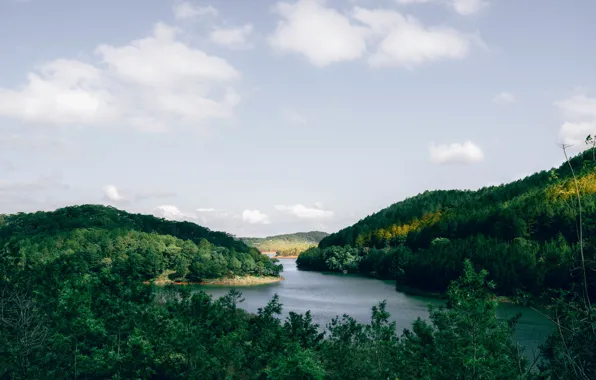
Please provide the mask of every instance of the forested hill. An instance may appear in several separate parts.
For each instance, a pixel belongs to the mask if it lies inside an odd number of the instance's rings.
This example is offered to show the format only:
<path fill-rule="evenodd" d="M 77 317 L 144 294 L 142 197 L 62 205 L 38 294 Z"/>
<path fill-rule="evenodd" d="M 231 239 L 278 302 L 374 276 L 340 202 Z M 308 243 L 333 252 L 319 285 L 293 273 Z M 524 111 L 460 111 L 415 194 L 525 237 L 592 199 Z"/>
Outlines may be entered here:
<path fill-rule="evenodd" d="M 150 215 L 140 214 L 134 214 L 108 206 L 96 205 L 82 205 L 61 208 L 51 212 L 20 213 L 4 216 L 6 225 L 0 231 L 0 239 L 9 236 L 15 237 L 19 235 L 49 234 L 68 231 L 80 228 L 126 229 L 152 233 L 171 235 L 184 240 L 191 240 L 198 244 L 202 238 L 215 245 L 232 249 L 240 252 L 249 252 L 250 248 L 245 244 L 237 240 L 231 235 L 224 232 L 212 231 L 205 227 L 189 222 L 170 221 Z M 0 227 L 2 222 L 0 218 Z"/>
<path fill-rule="evenodd" d="M 304 269 L 357 271 L 397 280 L 399 284 L 437 291 L 444 290 L 448 283 L 461 273 L 464 258 L 469 257 L 477 265 L 489 270 L 491 278 L 496 281 L 501 293 L 512 293 L 520 289 L 538 293 L 546 287 L 562 287 L 570 284 L 569 268 L 573 267 L 574 254 L 578 240 L 577 219 L 577 202 L 573 178 L 568 164 L 564 163 L 559 168 L 540 172 L 509 184 L 487 187 L 474 191 L 428 191 L 395 204 L 323 239 L 318 248 L 305 251 L 298 260 L 298 265 Z M 596 233 L 596 175 L 593 151 L 587 151 L 571 159 L 581 192 L 584 215 L 584 238 L 589 242 Z M 594 256 L 594 247 L 588 243 L 586 254 Z"/>
<path fill-rule="evenodd" d="M 52 212 L 21 213 L 3 216 L 0 220 L 0 263 L 8 273 L 15 275 L 21 270 L 37 270 L 74 255 L 84 262 L 86 268 L 100 268 L 106 265 L 125 265 L 133 270 L 130 276 L 146 281 L 159 277 L 163 279 L 196 281 L 240 275 L 278 275 L 282 267 L 227 233 L 213 231 L 193 223 L 170 221 L 149 215 L 133 214 L 111 207 L 96 205 L 82 205 L 62 208 Z"/>
<path fill-rule="evenodd" d="M 316 245 L 324 238 L 330 234 L 318 231 L 311 231 L 309 232 L 300 232 L 296 233 L 271 236 L 263 238 L 253 238 L 249 237 L 241 238 L 245 243 L 260 250 L 262 252 L 277 252 L 281 255 L 287 255 L 298 254 L 306 249 Z"/>

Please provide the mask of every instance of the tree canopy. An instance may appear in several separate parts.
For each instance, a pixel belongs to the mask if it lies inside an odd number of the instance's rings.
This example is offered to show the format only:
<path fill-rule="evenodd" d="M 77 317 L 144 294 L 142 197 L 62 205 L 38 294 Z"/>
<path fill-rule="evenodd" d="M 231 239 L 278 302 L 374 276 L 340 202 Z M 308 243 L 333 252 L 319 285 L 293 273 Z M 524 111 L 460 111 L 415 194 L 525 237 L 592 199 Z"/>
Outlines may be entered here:
<path fill-rule="evenodd" d="M 194 223 L 169 221 L 148 215 L 131 214 L 111 207 L 84 205 L 59 209 L 53 212 L 22 213 L 6 216 L 4 223 L 0 228 L 0 245 L 3 249 L 2 263 L 11 269 L 6 272 L 7 277 L 18 276 L 23 270 L 38 268 L 76 253 L 86 254 L 88 259 L 110 265 L 130 265 L 140 280 L 149 281 L 161 276 L 176 280 L 199 282 L 206 279 L 243 275 L 266 275 L 277 276 L 283 267 L 259 252 L 225 233 L 211 231 Z"/>
<path fill-rule="evenodd" d="M 433 291 L 445 291 L 449 283 L 462 273 L 464 259 L 470 258 L 477 267 L 486 268 L 498 286 L 497 293 L 511 295 L 519 291 L 538 293 L 547 288 L 569 288 L 574 281 L 570 271 L 575 265 L 578 237 L 578 223 L 574 181 L 570 167 L 567 163 L 558 168 L 540 172 L 511 183 L 475 190 L 451 190 L 429 191 L 397 203 L 323 239 L 316 248 L 311 248 L 299 256 L 298 265 L 304 269 L 354 271 L 397 280 L 398 284 Z M 570 162 L 577 176 L 578 185 L 582 195 L 583 221 L 586 254 L 594 260 L 596 248 L 592 242 L 596 234 L 596 163 L 590 151 L 575 156 Z M 596 289 L 596 276 L 591 271 L 590 288 L 592 294 Z"/>

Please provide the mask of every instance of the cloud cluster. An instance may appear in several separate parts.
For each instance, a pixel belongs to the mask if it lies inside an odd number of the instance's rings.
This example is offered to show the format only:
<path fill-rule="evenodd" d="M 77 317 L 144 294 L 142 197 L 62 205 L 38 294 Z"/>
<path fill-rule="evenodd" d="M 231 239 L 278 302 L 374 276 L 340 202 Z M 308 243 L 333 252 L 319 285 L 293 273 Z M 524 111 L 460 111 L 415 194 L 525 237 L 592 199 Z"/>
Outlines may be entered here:
<path fill-rule="evenodd" d="M 464 58 L 470 53 L 472 44 L 478 39 L 448 27 L 428 27 L 412 16 L 402 14 L 394 10 L 354 7 L 347 15 L 327 6 L 323 0 L 301 0 L 295 3 L 279 2 L 274 9 L 280 19 L 274 32 L 268 39 L 270 46 L 277 51 L 302 55 L 313 65 L 323 67 L 339 62 L 356 60 L 366 56 L 370 67 L 402 67 L 411 68 L 433 61 Z M 459 0 L 458 7 L 462 9 L 472 9 L 469 1 Z"/>
<path fill-rule="evenodd" d="M 560 129 L 559 135 L 563 143 L 573 145 L 575 149 L 583 149 L 587 148 L 584 143 L 586 136 L 590 134 L 594 136 L 596 133 L 596 98 L 591 98 L 582 93 L 575 95 L 563 100 L 554 103 L 563 113 L 567 119 Z"/>
<path fill-rule="evenodd" d="M 475 13 L 479 11 L 488 5 L 488 2 L 485 0 L 453 0 L 452 5 L 455 10 L 459 13 L 463 15 L 469 15 Z"/>
<path fill-rule="evenodd" d="M 244 49 L 249 49 L 253 47 L 252 43 L 249 40 L 253 32 L 253 26 L 250 24 L 246 24 L 241 26 L 225 28 L 223 27 L 215 28 L 209 35 L 209 39 L 216 44 L 233 49 L 243 50 Z"/>
<path fill-rule="evenodd" d="M 196 215 L 189 213 L 182 212 L 177 206 L 171 205 L 162 205 L 157 207 L 154 211 L 154 215 L 170 220 L 174 220 L 179 221 L 196 219 Z"/>
<path fill-rule="evenodd" d="M 330 218 L 334 216 L 333 211 L 327 210 L 323 210 L 321 203 L 315 204 L 314 208 L 309 207 L 299 204 L 289 206 L 285 205 L 279 205 L 273 206 L 276 210 L 284 212 L 296 217 L 304 219 L 321 219 Z"/>
<path fill-rule="evenodd" d="M 265 214 L 258 210 L 251 210 L 247 209 L 243 211 L 242 216 L 242 220 L 250 224 L 270 224 L 271 222 L 269 216 Z"/>
<path fill-rule="evenodd" d="M 195 212 L 183 212 L 177 206 L 171 205 L 161 205 L 154 209 L 154 214 L 168 219 L 179 220 L 188 220 L 211 226 L 216 225 L 221 227 L 233 222 L 238 221 L 251 225 L 265 225 L 272 224 L 273 220 L 270 216 L 258 209 L 245 209 L 239 214 L 213 208 L 209 207 L 199 208 L 195 209 Z M 330 210 L 325 210 L 320 202 L 315 202 L 315 207 L 308 207 L 301 204 L 289 205 L 275 205 L 274 209 L 294 218 L 309 220 L 314 220 L 329 219 L 334 217 L 334 212 Z M 106 187 L 106 190 L 114 191 L 110 195 L 117 200 L 121 200 L 122 196 L 114 189 Z"/>
<path fill-rule="evenodd" d="M 104 199 L 114 202 L 120 202 L 124 201 L 124 197 L 120 194 L 117 188 L 113 185 L 107 185 L 102 188 L 104 195 Z"/>
<path fill-rule="evenodd" d="M 441 144 L 431 143 L 429 150 L 431 162 L 437 164 L 468 164 L 480 162 L 484 159 L 484 153 L 480 147 L 470 141 L 466 141 L 463 143 Z"/>
<path fill-rule="evenodd" d="M 94 51 L 97 61 L 93 64 L 77 60 L 61 59 L 47 62 L 28 74 L 26 83 L 17 89 L 0 88 L 0 115 L 34 123 L 63 125 L 110 126 L 123 125 L 146 131 L 163 131 L 177 125 L 188 126 L 195 125 L 207 119 L 220 119 L 230 117 L 234 108 L 240 101 L 239 95 L 230 85 L 240 78 L 240 73 L 225 60 L 191 47 L 177 39 L 178 29 L 159 22 L 154 28 L 152 35 L 132 42 L 124 46 L 100 45 Z"/>

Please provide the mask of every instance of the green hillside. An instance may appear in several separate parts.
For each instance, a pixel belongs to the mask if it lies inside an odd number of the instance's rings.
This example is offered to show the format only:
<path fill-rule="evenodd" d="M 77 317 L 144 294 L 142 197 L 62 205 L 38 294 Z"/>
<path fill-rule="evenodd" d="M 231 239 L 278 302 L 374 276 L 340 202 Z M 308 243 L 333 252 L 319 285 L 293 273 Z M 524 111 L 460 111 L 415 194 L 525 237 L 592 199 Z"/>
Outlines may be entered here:
<path fill-rule="evenodd" d="M 578 237 L 577 220 L 577 204 L 573 179 L 569 166 L 566 162 L 560 168 L 540 172 L 509 184 L 487 187 L 474 191 L 428 191 L 392 205 L 322 240 L 317 248 L 313 248 L 301 254 L 297 262 L 301 269 L 348 271 L 364 273 L 387 279 L 395 279 L 400 287 L 413 287 L 430 291 L 444 291 L 449 283 L 462 273 L 464 259 L 469 257 L 476 266 L 487 269 L 497 284 L 499 293 L 511 295 L 520 290 L 539 293 L 546 288 L 567 288 L 575 281 L 570 271 L 575 265 Z M 593 239 L 596 235 L 596 172 L 592 152 L 588 151 L 573 158 L 571 162 L 576 174 L 582 197 L 584 235 L 586 255 L 594 259 Z"/>
<path fill-rule="evenodd" d="M 4 216 L 0 221 L 0 245 L 3 249 L 2 260 L 13 268 L 7 275 L 16 276 L 14 268 L 29 269 L 41 268 L 66 256 L 83 255 L 87 265 L 102 267 L 125 265 L 135 269 L 131 275 L 145 282 L 160 277 L 169 276 L 170 280 L 193 281 L 197 282 L 207 279 L 235 276 L 254 275 L 278 275 L 281 267 L 254 249 L 225 233 L 212 231 L 193 223 L 169 221 L 149 215 L 133 214 L 111 207 L 95 205 L 83 205 L 63 208 L 50 212 L 22 213 Z"/>
<path fill-rule="evenodd" d="M 278 235 L 262 238 L 242 238 L 240 239 L 248 245 L 256 248 L 263 252 L 277 252 L 279 256 L 290 256 L 297 255 L 309 248 L 317 245 L 321 240 L 329 235 L 328 233 L 317 231 L 313 231 L 309 232 L 302 232 L 291 234 Z"/>

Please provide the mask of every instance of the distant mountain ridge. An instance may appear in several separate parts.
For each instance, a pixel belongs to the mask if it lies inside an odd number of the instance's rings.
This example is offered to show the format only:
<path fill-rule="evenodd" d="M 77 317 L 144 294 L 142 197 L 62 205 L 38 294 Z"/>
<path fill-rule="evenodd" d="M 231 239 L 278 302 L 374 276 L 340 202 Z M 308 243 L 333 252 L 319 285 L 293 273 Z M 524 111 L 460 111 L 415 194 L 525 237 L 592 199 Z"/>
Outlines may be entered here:
<path fill-rule="evenodd" d="M 250 246 L 258 249 L 262 252 L 277 252 L 282 256 L 290 256 L 297 255 L 307 249 L 316 246 L 321 240 L 329 235 L 328 233 L 317 231 L 311 231 L 309 232 L 299 232 L 291 234 L 285 234 L 272 236 L 261 238 L 242 237 L 240 240 Z"/>

